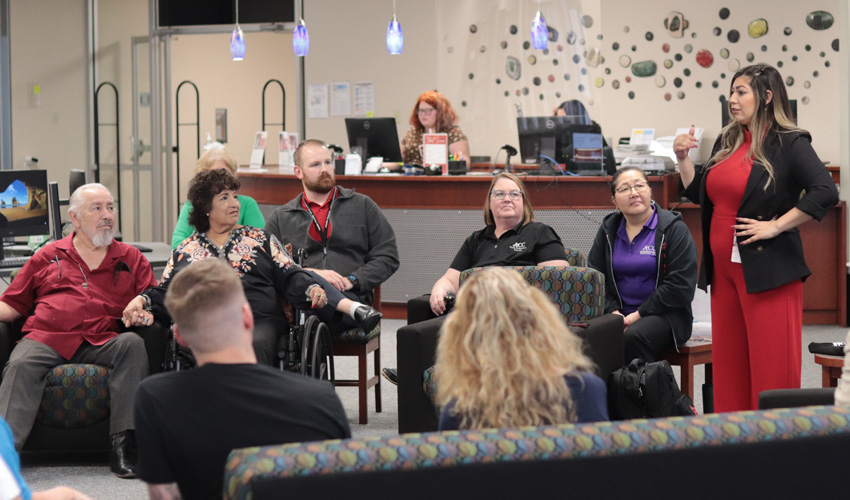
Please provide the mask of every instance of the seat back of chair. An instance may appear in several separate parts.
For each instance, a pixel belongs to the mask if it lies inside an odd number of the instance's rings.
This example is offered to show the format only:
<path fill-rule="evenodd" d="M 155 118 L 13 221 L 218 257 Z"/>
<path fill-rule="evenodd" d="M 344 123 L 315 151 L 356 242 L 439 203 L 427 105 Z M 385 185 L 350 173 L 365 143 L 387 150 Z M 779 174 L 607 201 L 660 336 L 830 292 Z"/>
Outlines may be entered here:
<path fill-rule="evenodd" d="M 566 323 L 583 322 L 604 314 L 604 275 L 597 270 L 583 267 L 561 266 L 519 266 L 508 268 L 518 271 L 528 283 L 547 294 L 565 318 Z M 462 272 L 459 279 L 461 286 L 470 276 L 484 268 L 473 268 Z"/>

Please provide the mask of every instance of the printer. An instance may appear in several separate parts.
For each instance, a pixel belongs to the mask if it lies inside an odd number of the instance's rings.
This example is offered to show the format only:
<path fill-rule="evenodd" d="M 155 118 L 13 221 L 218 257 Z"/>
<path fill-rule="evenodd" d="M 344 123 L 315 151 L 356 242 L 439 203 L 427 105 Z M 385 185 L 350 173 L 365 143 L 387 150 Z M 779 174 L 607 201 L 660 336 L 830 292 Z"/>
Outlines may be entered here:
<path fill-rule="evenodd" d="M 622 163 L 620 167 L 636 167 L 641 169 L 645 175 L 661 175 L 676 171 L 676 165 L 671 158 L 667 156 L 651 155 L 641 155 L 626 158 Z"/>

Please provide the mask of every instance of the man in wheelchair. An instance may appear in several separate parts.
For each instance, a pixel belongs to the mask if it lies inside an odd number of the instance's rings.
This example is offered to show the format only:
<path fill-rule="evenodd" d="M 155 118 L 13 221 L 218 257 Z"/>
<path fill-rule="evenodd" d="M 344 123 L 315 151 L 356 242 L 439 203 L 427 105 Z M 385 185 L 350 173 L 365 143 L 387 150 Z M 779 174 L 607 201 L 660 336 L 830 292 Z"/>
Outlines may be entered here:
<path fill-rule="evenodd" d="M 75 229 L 72 235 L 44 247 L 27 262 L 0 299 L 0 321 L 11 322 L 24 318 L 22 332 L 24 336 L 14 348 L 4 371 L 0 392 L 0 412 L 12 430 L 16 448 L 21 451 L 32 429 L 44 392 L 47 374 L 53 367 L 70 362 L 99 364 L 111 368 L 108 384 L 110 392 L 110 431 L 112 444 L 111 471 L 120 477 L 134 477 L 133 401 L 138 384 L 148 373 L 148 360 L 143 340 L 134 332 L 119 333 L 122 329 L 119 321 L 124 308 L 137 294 L 156 283 L 150 264 L 138 249 L 113 240 L 114 219 L 114 201 L 107 188 L 99 184 L 87 184 L 77 189 L 70 198 L 69 214 Z"/>
<path fill-rule="evenodd" d="M 165 373 L 144 379 L 138 390 L 135 411 L 139 440 L 139 477 L 147 482 L 150 498 L 221 498 L 225 460 L 232 449 L 260 445 L 347 438 L 350 432 L 344 409 L 331 384 L 258 364 L 252 342 L 254 322 L 252 311 L 237 275 L 221 259 L 206 259 L 189 266 L 175 277 L 166 293 L 165 306 L 175 323 L 174 331 L 191 349 L 198 366 L 192 370 Z"/>

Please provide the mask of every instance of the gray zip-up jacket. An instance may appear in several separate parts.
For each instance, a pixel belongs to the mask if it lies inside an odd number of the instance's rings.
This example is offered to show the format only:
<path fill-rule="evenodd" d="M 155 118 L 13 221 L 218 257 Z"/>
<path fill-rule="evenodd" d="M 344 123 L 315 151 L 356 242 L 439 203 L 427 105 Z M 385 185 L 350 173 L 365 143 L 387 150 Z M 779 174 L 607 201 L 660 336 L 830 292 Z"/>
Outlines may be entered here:
<path fill-rule="evenodd" d="M 367 196 L 357 193 L 353 190 L 340 187 L 337 199 L 332 202 L 329 215 L 331 230 L 326 247 L 308 235 L 312 217 L 302 206 L 303 192 L 286 204 L 275 209 L 266 221 L 265 229 L 276 236 L 284 245 L 291 243 L 293 247 L 293 256 L 298 249 L 305 249 L 307 253 L 303 266 L 319 269 L 331 269 L 346 277 L 353 275 L 357 278 L 359 287 L 356 293 L 361 296 L 371 295 L 373 289 L 388 279 L 398 268 L 400 264 L 394 231 L 378 206 Z"/>

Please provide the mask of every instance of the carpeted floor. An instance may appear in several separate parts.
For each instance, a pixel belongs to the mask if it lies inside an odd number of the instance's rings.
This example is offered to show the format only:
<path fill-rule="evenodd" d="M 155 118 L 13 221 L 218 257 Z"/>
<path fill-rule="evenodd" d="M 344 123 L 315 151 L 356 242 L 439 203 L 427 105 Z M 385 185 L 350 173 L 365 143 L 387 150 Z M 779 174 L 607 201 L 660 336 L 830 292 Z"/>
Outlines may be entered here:
<path fill-rule="evenodd" d="M 142 481 L 117 479 L 109 472 L 107 464 L 83 464 L 65 459 L 47 464 L 24 464 L 23 475 L 34 490 L 46 489 L 61 483 L 83 491 L 95 499 L 109 499 L 140 500 L 148 498 L 146 488 Z M 374 412 L 374 394 L 370 390 L 369 399 L 369 425 L 359 425 L 357 392 L 356 388 L 337 388 L 338 393 L 346 410 L 353 436 L 357 437 L 393 435 L 397 433 L 398 406 L 396 388 L 381 378 L 383 412 L 379 414 Z M 821 387 L 821 368 L 814 364 L 807 348 L 809 342 L 823 342 L 844 341 L 848 330 L 835 326 L 805 326 L 803 333 L 803 387 Z M 382 367 L 396 367 L 396 330 L 406 323 L 400 320 L 386 320 L 381 323 L 383 331 L 381 349 Z M 336 361 L 338 372 L 342 377 L 353 377 L 357 374 L 355 358 L 341 358 Z M 701 387 L 704 380 L 703 367 L 697 367 L 695 377 L 695 387 Z M 702 412 L 702 402 L 701 391 L 697 390 L 695 401 L 698 411 Z M 678 374 L 678 367 L 673 370 Z"/>

